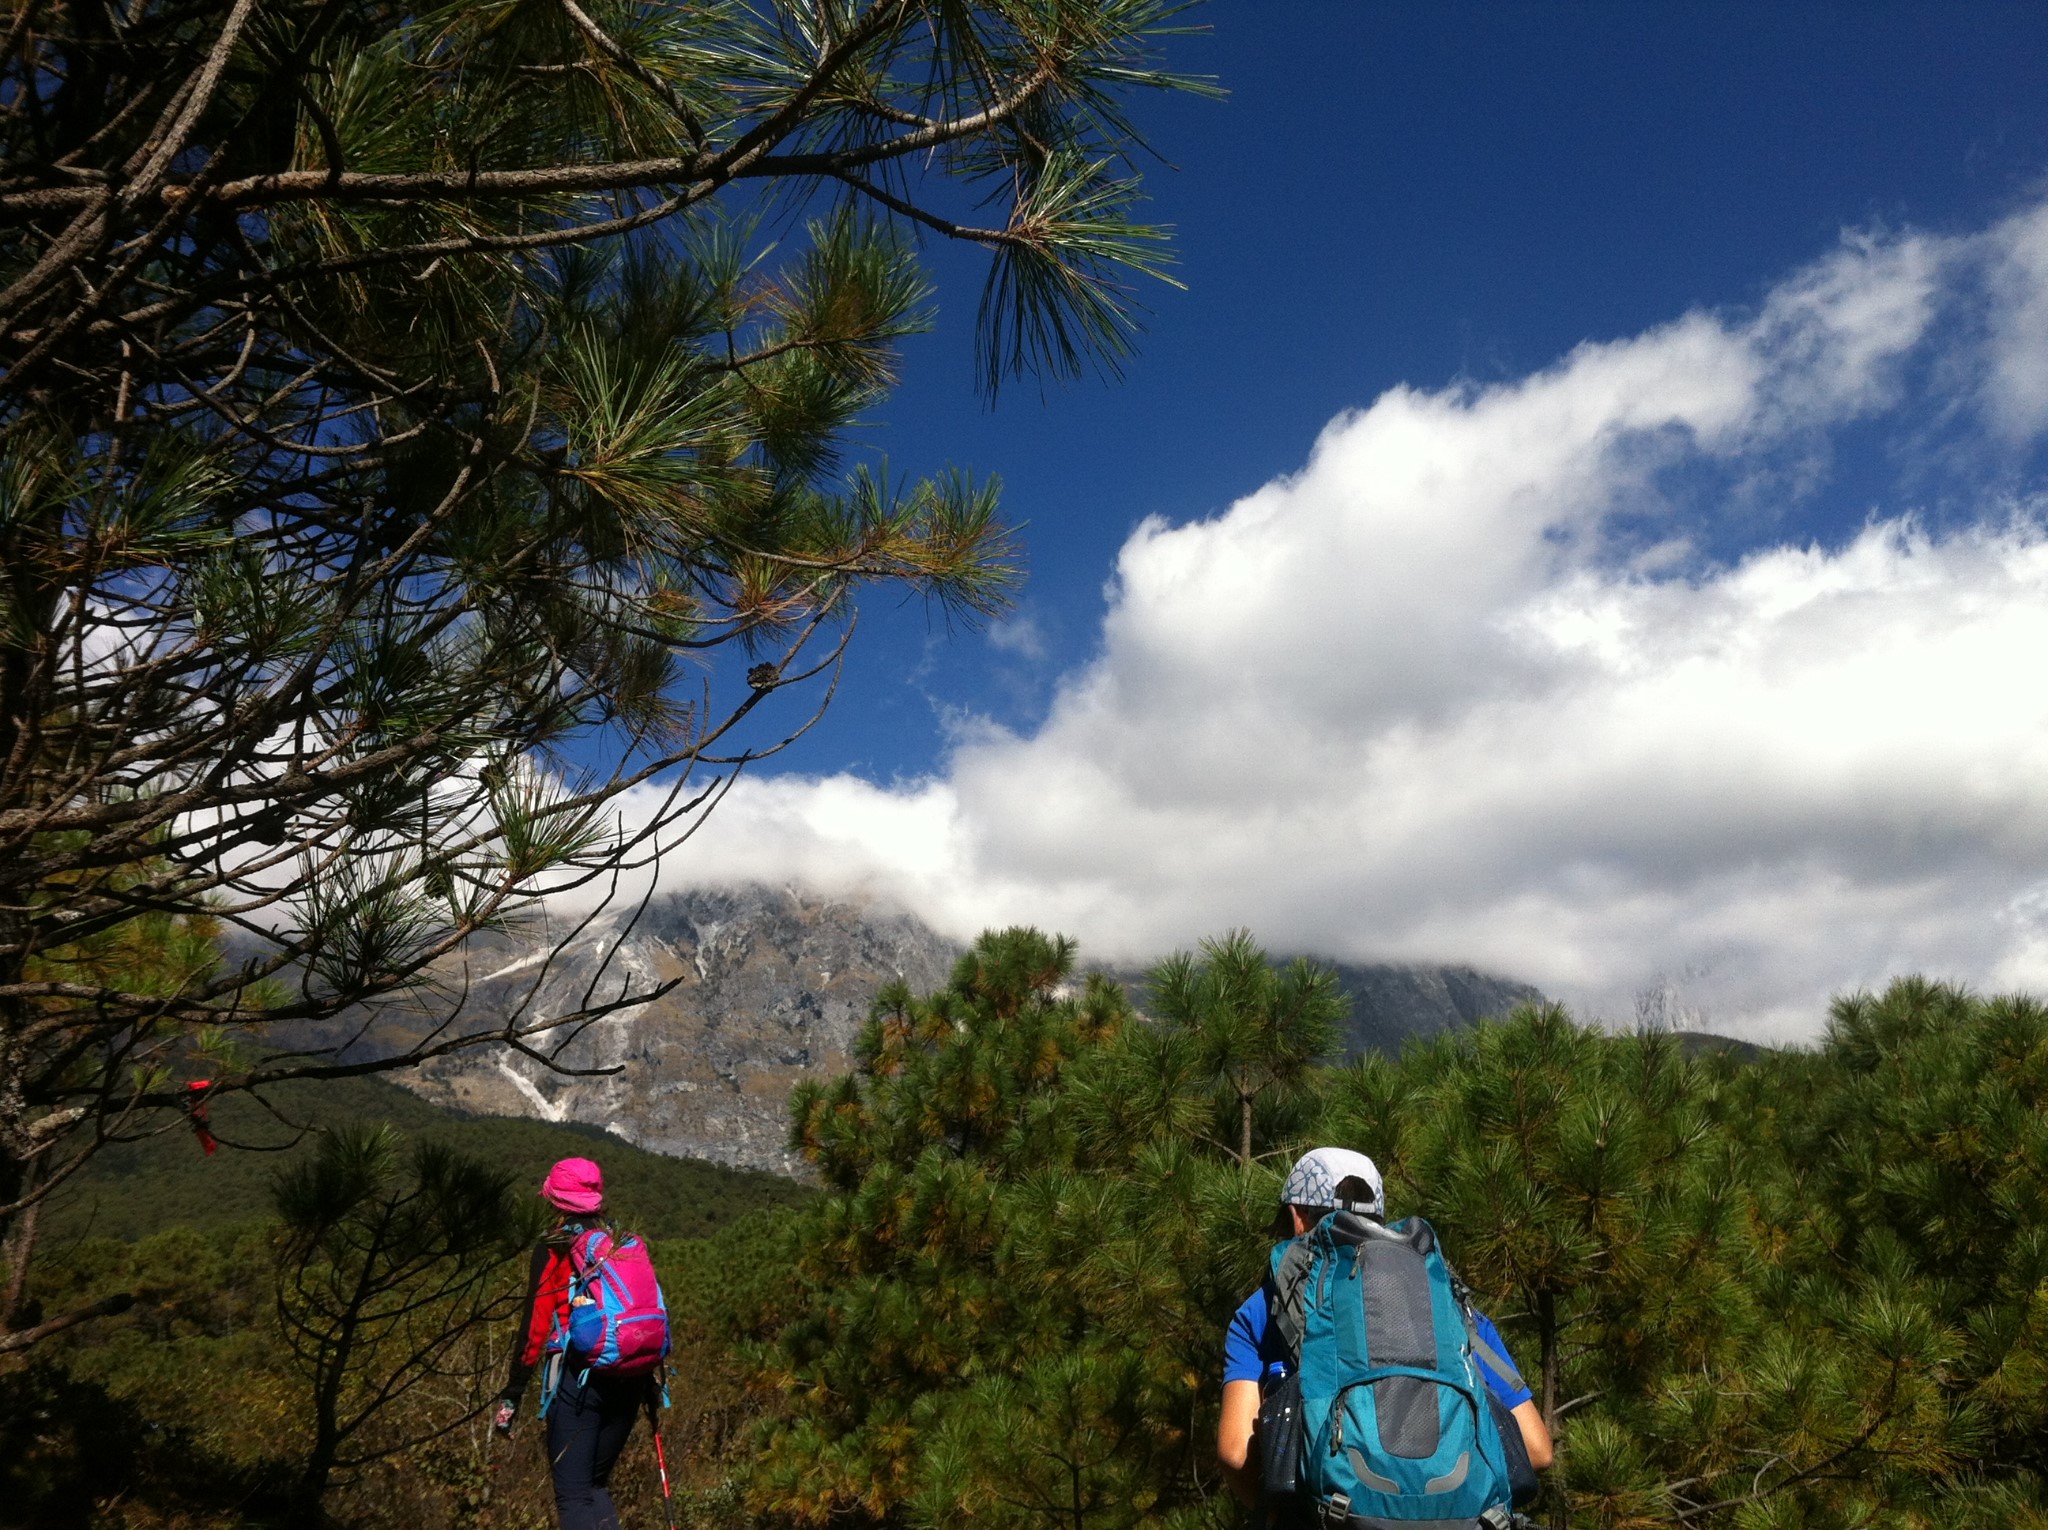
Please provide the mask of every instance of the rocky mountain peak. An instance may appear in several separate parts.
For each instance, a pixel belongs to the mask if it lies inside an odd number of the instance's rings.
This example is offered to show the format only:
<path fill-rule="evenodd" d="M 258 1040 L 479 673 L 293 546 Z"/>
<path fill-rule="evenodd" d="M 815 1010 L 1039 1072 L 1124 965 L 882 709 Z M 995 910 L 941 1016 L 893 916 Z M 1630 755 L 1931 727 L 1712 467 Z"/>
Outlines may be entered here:
<path fill-rule="evenodd" d="M 638 911 L 596 921 L 555 956 L 531 1001 L 533 1014 L 567 1011 L 589 987 L 675 985 L 658 1000 L 599 1020 L 565 1050 L 560 1061 L 571 1068 L 623 1068 L 619 1073 L 575 1078 L 495 1047 L 448 1055 L 418 1069 L 405 1081 L 427 1097 L 476 1113 L 529 1115 L 601 1125 L 649 1149 L 790 1174 L 800 1167 L 786 1147 L 788 1098 L 800 1079 L 842 1074 L 876 991 L 897 978 L 921 989 L 943 984 L 959 948 L 915 920 L 873 905 L 820 899 L 793 888 L 746 887 L 670 894 Z M 471 953 L 470 1008 L 490 1016 L 525 1001 L 550 946 L 501 938 L 487 963 Z"/>
<path fill-rule="evenodd" d="M 500 1047 L 452 1053 L 398 1078 L 428 1099 L 477 1114 L 524 1116 L 602 1126 L 647 1149 L 797 1175 L 803 1167 L 787 1147 L 789 1097 L 800 1080 L 842 1075 L 876 992 L 899 978 L 920 992 L 941 986 L 962 948 L 913 917 L 875 903 L 822 898 L 797 888 L 749 886 L 676 892 L 631 911 L 595 918 L 558 949 L 538 932 L 474 942 L 445 986 L 465 989 L 470 1026 L 498 1024 L 517 1007 L 534 1016 L 573 1011 L 588 993 L 674 984 L 661 998 L 596 1022 L 562 1052 L 566 1067 L 620 1071 L 572 1077 Z M 1336 964 L 1340 981 L 1353 1000 L 1346 1051 L 1395 1050 L 1407 1039 L 1465 1025 L 1541 996 L 1532 988 L 1461 967 Z M 397 1044 L 407 1022 L 387 1016 L 377 1023 L 383 1044 Z M 1142 998 L 1140 968 L 1114 970 Z"/>

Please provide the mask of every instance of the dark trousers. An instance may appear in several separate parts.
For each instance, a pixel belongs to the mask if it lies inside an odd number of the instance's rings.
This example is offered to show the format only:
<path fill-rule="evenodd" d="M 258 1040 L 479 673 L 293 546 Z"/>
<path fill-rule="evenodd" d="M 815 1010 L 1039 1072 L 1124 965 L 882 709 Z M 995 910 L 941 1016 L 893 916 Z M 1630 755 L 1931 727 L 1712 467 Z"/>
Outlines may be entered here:
<path fill-rule="evenodd" d="M 561 1530 L 621 1530 L 608 1489 L 609 1475 L 628 1438 L 647 1394 L 645 1379 L 619 1380 L 593 1376 L 586 1382 L 579 1380 L 580 1370 L 565 1370 L 547 1416 L 547 1440 L 555 1498 Z"/>

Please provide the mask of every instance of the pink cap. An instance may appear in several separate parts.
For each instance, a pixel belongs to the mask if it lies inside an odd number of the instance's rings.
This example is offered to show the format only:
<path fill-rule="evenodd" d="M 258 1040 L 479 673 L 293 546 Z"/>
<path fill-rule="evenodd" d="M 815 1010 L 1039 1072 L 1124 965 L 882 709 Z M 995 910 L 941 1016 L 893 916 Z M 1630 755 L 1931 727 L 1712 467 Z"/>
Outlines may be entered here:
<path fill-rule="evenodd" d="M 604 1196 L 602 1171 L 595 1162 L 582 1158 L 569 1158 L 557 1162 L 548 1173 L 541 1189 L 541 1196 L 559 1210 L 576 1214 L 594 1213 L 602 1207 Z"/>

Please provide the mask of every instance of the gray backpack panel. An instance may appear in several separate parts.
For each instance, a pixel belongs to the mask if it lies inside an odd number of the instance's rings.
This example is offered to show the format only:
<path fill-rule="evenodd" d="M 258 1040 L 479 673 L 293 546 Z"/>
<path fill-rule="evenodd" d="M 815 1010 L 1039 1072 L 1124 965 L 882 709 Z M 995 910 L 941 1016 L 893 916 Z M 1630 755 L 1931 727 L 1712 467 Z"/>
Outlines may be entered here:
<path fill-rule="evenodd" d="M 1435 1369 L 1438 1361 L 1432 1309 L 1430 1277 L 1424 1256 L 1408 1241 L 1369 1239 L 1359 1247 L 1367 1339 L 1372 1365 L 1404 1365 Z M 1440 1437 L 1438 1409 L 1441 1387 L 1413 1377 L 1395 1377 L 1373 1383 L 1373 1396 L 1383 1445 L 1390 1453 L 1412 1459 L 1426 1458 L 1436 1453 Z"/>

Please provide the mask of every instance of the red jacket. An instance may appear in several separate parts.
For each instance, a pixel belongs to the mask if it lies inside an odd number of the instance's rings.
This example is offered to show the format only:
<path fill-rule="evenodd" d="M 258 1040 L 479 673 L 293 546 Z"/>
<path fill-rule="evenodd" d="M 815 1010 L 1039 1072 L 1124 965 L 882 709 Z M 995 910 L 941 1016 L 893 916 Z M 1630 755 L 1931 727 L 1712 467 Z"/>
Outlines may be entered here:
<path fill-rule="evenodd" d="M 527 1320 L 513 1354 L 503 1397 L 517 1404 L 534 1367 L 539 1363 L 551 1334 L 566 1326 L 573 1271 L 566 1234 L 552 1234 L 534 1249 L 530 1265 L 526 1305 Z"/>

